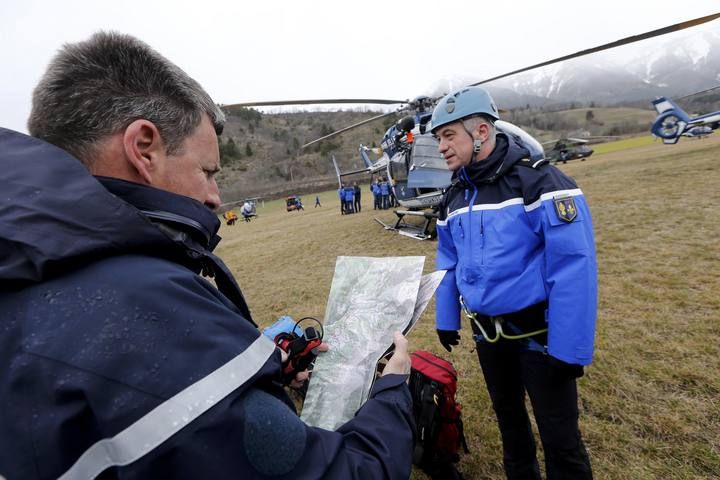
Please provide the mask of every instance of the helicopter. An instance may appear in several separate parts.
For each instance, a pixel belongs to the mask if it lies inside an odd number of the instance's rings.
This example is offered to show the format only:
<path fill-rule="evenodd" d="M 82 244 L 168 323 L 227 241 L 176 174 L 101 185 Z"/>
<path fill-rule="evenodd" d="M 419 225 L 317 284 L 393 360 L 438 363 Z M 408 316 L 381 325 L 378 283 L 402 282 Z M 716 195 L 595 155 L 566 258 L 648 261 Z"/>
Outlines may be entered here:
<path fill-rule="evenodd" d="M 562 162 L 564 164 L 572 160 L 579 159 L 583 161 L 591 156 L 594 151 L 587 145 L 590 140 L 578 138 L 567 137 L 543 143 L 542 145 L 552 145 L 552 148 L 545 152 L 545 157 L 549 162 L 554 163 Z"/>
<path fill-rule="evenodd" d="M 415 116 L 406 116 L 388 129 L 381 143 L 382 156 L 374 163 L 370 161 L 368 154 L 371 150 L 361 144 L 359 152 L 366 165 L 365 169 L 341 173 L 334 161 L 339 183 L 342 176 L 360 173 L 371 173 L 384 172 L 385 177 L 392 187 L 393 194 L 401 208 L 394 210 L 397 219 L 394 225 L 388 224 L 377 218 L 374 219 L 387 230 L 392 230 L 408 237 L 423 240 L 435 238 L 434 222 L 437 218 L 437 209 L 442 199 L 444 189 L 451 184 L 452 174 L 439 151 L 437 140 L 428 128 L 431 112 L 416 112 Z M 513 137 L 527 148 L 533 161 L 541 161 L 544 157 L 543 149 L 539 142 L 519 127 L 509 122 L 499 120 L 494 123 L 497 130 Z M 409 222 L 408 218 L 419 218 L 422 223 Z"/>
<path fill-rule="evenodd" d="M 406 115 L 387 129 L 380 143 L 379 158 L 372 162 L 367 154 L 373 150 L 360 144 L 359 153 L 365 168 L 341 173 L 333 156 L 333 161 L 340 185 L 341 177 L 363 173 L 373 174 L 383 172 L 392 187 L 393 193 L 402 209 L 395 210 L 398 220 L 393 226 L 376 219 L 383 227 L 417 239 L 429 239 L 434 237 L 433 225 L 444 190 L 450 183 L 452 175 L 439 152 L 437 141 L 431 133 L 430 119 L 435 105 L 444 95 L 435 97 L 419 96 L 412 100 L 358 99 L 291 100 L 287 101 L 253 102 L 230 105 L 226 107 L 243 107 L 329 104 L 373 104 L 400 105 L 396 110 L 378 115 L 335 131 L 305 144 L 300 148 L 305 148 L 359 126 L 391 116 Z M 720 18 L 720 12 L 625 38 L 525 67 L 468 85 L 477 86 L 531 70 L 688 28 Z M 545 161 L 545 153 L 541 144 L 519 127 L 499 119 L 495 124 L 497 130 L 516 139 L 527 148 L 533 161 Z M 424 221 L 422 226 L 412 225 L 405 221 L 406 216 L 421 217 Z"/>
<path fill-rule="evenodd" d="M 652 134 L 662 139 L 664 144 L 673 144 L 677 143 L 681 136 L 692 137 L 698 137 L 705 136 L 711 133 L 716 129 L 720 127 L 720 111 L 709 113 L 702 115 L 691 117 L 670 98 L 664 96 L 655 99 L 652 103 L 658 115 L 651 128 Z"/>
<path fill-rule="evenodd" d="M 334 155 L 332 159 L 340 187 L 342 183 L 342 177 L 360 174 L 376 174 L 382 172 L 391 186 L 393 194 L 401 208 L 394 210 L 397 220 L 394 225 L 390 225 L 377 218 L 374 219 L 387 230 L 392 230 L 408 237 L 423 240 L 434 238 L 434 222 L 437 218 L 437 208 L 443 196 L 443 189 L 451 184 L 452 175 L 443 157 L 439 152 L 437 140 L 430 132 L 428 127 L 432 112 L 420 107 L 413 115 L 405 116 L 387 130 L 381 142 L 381 147 L 373 149 L 361 144 L 358 150 L 366 168 L 341 173 Z M 509 122 L 498 120 L 495 124 L 497 130 L 515 138 L 529 150 L 534 161 L 543 160 L 543 148 L 533 137 L 519 127 Z M 410 103 L 430 105 L 428 97 L 421 97 Z M 406 221 L 408 217 L 421 218 L 421 224 Z M 369 152 L 381 155 L 374 162 L 369 159 Z"/>
<path fill-rule="evenodd" d="M 714 132 L 713 128 L 706 126 L 697 126 L 699 127 L 694 127 L 681 135 L 688 137 L 702 138 Z"/>

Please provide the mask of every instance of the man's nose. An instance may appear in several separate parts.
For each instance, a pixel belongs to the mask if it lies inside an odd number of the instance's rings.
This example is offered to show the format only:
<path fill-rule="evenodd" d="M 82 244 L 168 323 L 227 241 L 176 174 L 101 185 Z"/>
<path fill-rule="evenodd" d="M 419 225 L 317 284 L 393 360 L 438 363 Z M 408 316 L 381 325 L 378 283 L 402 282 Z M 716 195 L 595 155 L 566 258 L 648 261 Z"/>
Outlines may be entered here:
<path fill-rule="evenodd" d="M 213 210 L 216 210 L 221 204 L 221 200 L 220 195 L 219 188 L 215 179 L 213 178 L 210 183 L 206 200 L 204 204 Z"/>

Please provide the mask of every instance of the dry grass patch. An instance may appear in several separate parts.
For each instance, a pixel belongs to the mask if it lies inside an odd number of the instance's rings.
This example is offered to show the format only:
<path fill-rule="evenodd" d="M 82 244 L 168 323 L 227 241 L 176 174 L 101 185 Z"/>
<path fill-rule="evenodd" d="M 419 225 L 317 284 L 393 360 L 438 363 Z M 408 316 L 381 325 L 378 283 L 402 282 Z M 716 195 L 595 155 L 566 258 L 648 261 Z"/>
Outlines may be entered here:
<path fill-rule="evenodd" d="M 720 232 L 720 134 L 700 141 L 684 140 L 674 146 L 640 142 L 631 149 L 612 152 L 560 167 L 578 180 L 588 198 L 593 212 L 598 254 L 600 299 L 595 362 L 580 381 L 581 425 L 597 479 L 720 479 L 720 250 L 717 243 Z M 411 240 L 382 230 L 372 219 L 375 215 L 390 223 L 395 218 L 391 211 L 372 212 L 372 197 L 363 185 L 363 213 L 341 217 L 335 191 L 321 194 L 322 208 L 313 209 L 314 195 L 304 196 L 306 211 L 288 213 L 276 205 L 259 209 L 259 219 L 222 229 L 223 242 L 217 251 L 237 276 L 257 322 L 266 326 L 282 314 L 323 316 L 337 255 L 372 256 L 426 255 L 425 272 L 433 271 L 436 243 Z M 463 330 L 462 344 L 448 355 L 437 342 L 434 331 L 434 306 L 433 302 L 410 337 L 412 349 L 429 349 L 453 361 L 460 374 L 459 392 L 471 454 L 463 457 L 460 467 L 468 479 L 503 479 L 499 434 L 467 328 Z"/>

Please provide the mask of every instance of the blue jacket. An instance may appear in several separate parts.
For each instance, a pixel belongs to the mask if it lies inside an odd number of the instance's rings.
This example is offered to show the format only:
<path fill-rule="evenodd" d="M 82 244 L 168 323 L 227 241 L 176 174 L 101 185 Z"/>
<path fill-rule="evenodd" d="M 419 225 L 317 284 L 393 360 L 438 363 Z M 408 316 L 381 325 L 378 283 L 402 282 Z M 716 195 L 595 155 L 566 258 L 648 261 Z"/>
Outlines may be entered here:
<path fill-rule="evenodd" d="M 592 362 L 597 301 L 597 272 L 591 215 L 584 196 L 573 180 L 551 165 L 529 161 L 528 151 L 504 134 L 498 134 L 496 147 L 488 158 L 457 171 L 441 205 L 437 227 L 438 239 L 437 268 L 448 271 L 437 291 L 437 328 L 443 330 L 458 330 L 460 326 L 459 294 L 472 312 L 490 316 L 512 313 L 547 300 L 548 353 L 564 362 L 586 365 Z"/>
<path fill-rule="evenodd" d="M 92 177 L 73 156 L 43 141 L 0 128 L 0 258 L 0 474 L 9 479 L 47 479 L 60 477 L 93 443 L 115 436 L 159 405 L 243 353 L 260 336 L 239 289 L 226 267 L 210 252 L 217 242 L 218 218 L 202 204 L 190 198 L 120 180 Z M 380 379 L 370 398 L 353 419 L 334 432 L 309 427 L 300 421 L 278 380 L 281 374 L 280 353 L 270 347 L 267 360 L 250 380 L 221 399 L 205 398 L 213 406 L 136 462 L 107 470 L 103 478 L 170 478 L 174 479 L 223 478 L 363 479 L 370 478 L 409 478 L 413 442 L 410 395 L 403 375 L 389 375 Z M 217 288 L 198 273 L 214 273 Z"/>

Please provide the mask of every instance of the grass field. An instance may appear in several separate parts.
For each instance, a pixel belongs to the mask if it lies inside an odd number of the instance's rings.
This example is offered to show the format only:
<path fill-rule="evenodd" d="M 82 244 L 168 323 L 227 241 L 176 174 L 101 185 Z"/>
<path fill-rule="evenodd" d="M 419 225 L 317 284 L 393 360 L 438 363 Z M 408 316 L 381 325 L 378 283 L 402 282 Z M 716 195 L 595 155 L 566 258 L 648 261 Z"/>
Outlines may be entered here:
<path fill-rule="evenodd" d="M 618 142 L 622 149 L 599 151 L 586 162 L 573 162 L 559 167 L 575 178 L 585 192 L 593 212 L 598 256 L 600 296 L 595 360 L 579 383 L 581 427 L 597 479 L 720 479 L 720 249 L 717 244 L 720 231 L 720 134 L 702 140 L 684 139 L 673 147 L 641 140 Z M 337 255 L 370 256 L 426 255 L 425 272 L 433 271 L 436 243 L 416 241 L 385 231 L 372 219 L 375 215 L 390 223 L 393 212 L 373 213 L 371 192 L 364 186 L 363 213 L 341 217 L 336 192 L 320 193 L 323 208 L 313 208 L 315 194 L 304 196 L 306 211 L 286 213 L 278 201 L 260 208 L 257 220 L 221 229 L 224 240 L 217 251 L 236 274 L 257 321 L 266 326 L 282 314 L 323 316 Z M 434 336 L 434 306 L 432 302 L 410 337 L 411 349 L 429 349 L 453 361 L 460 374 L 458 399 L 462 403 L 466 433 L 471 452 L 463 457 L 460 466 L 467 479 L 503 479 L 499 434 L 467 328 L 459 348 L 447 355 Z"/>
<path fill-rule="evenodd" d="M 632 149 L 639 147 L 650 145 L 654 143 L 659 143 L 662 141 L 650 135 L 634 137 L 595 145 L 592 145 L 595 156 L 603 154 L 610 153 Z"/>

